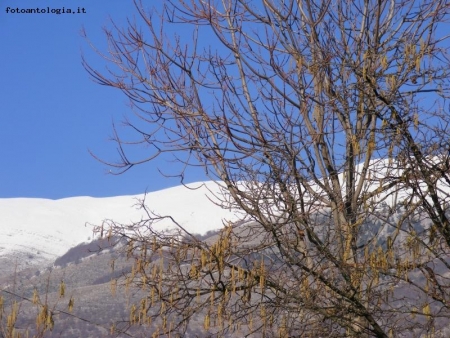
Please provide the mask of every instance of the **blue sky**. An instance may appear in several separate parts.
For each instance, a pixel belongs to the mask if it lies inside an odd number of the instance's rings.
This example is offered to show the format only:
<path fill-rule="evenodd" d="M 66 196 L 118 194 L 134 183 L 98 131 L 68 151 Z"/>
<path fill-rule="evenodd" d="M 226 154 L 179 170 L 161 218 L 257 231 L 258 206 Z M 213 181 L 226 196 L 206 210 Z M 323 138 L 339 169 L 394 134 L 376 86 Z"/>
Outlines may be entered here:
<path fill-rule="evenodd" d="M 101 27 L 109 25 L 110 17 L 120 24 L 125 24 L 125 18 L 137 15 L 131 0 L 91 1 L 87 0 L 1 0 L 0 18 L 0 198 L 15 197 L 39 197 L 52 199 L 84 195 L 99 197 L 139 193 L 161 189 L 178 184 L 178 180 L 164 178 L 158 173 L 158 169 L 172 165 L 163 160 L 142 165 L 118 176 L 108 174 L 108 168 L 91 157 L 89 149 L 106 160 L 116 161 L 115 144 L 108 140 L 112 132 L 112 121 L 119 123 L 123 116 L 128 115 L 127 98 L 116 90 L 98 85 L 91 80 L 81 64 L 81 53 L 84 53 L 90 63 L 101 70 L 106 66 L 92 51 L 80 32 L 83 26 L 95 46 L 104 47 L 106 41 Z M 50 14 L 42 13 L 28 14 L 6 13 L 6 7 L 17 8 L 85 8 L 87 14 Z M 187 178 L 187 182 L 207 179 L 199 172 Z M 158 1 L 148 1 L 150 7 Z"/>

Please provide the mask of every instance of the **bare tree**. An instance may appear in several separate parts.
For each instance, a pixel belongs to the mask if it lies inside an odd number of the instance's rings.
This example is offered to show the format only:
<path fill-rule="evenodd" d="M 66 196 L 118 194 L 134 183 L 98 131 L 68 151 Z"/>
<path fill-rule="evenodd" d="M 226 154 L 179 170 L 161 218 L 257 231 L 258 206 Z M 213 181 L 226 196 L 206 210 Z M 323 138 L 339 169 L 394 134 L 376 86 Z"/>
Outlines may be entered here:
<path fill-rule="evenodd" d="M 103 72 L 83 64 L 98 83 L 119 89 L 129 97 L 137 120 L 125 122 L 141 138 L 130 143 L 115 133 L 121 162 L 109 164 L 121 172 L 169 152 L 184 168 L 200 166 L 223 190 L 216 203 L 244 211 L 246 221 L 225 226 L 220 235 L 201 241 L 178 224 L 178 236 L 154 230 L 153 223 L 165 217 L 148 213 L 149 218 L 136 224 L 122 225 L 112 222 L 110 233 L 129 238 L 128 253 L 137 262 L 126 283 L 141 286 L 146 292 L 141 303 L 131 308 L 130 321 L 137 324 L 153 323 L 154 335 L 188 331 L 188 323 L 202 318 L 205 335 L 217 336 L 234 334 L 289 337 L 330 336 L 392 336 L 446 333 L 449 314 L 449 262 L 450 226 L 446 211 L 449 197 L 449 115 L 447 106 L 449 61 L 445 31 L 450 7 L 448 1 L 312 1 L 308 0 L 268 1 L 227 0 L 219 1 L 166 1 L 160 11 L 146 9 L 143 3 L 135 3 L 141 22 L 105 31 L 110 48 L 104 56 L 113 68 Z M 145 158 L 131 161 L 127 153 L 128 146 L 145 145 Z M 177 28 L 180 33 L 171 37 L 165 34 L 169 25 Z M 184 169 L 178 174 L 184 180 Z"/>

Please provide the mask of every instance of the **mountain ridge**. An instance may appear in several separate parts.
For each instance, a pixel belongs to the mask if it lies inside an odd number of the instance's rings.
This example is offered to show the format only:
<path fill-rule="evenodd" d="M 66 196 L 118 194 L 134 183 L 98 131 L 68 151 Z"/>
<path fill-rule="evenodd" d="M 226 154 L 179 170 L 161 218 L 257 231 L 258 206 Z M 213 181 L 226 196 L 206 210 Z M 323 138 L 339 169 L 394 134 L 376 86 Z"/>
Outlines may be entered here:
<path fill-rule="evenodd" d="M 184 186 L 178 186 L 144 194 L 97 198 L 85 196 L 73 197 L 55 200 L 36 198 L 24 198 L 0 199 L 0 271 L 10 274 L 15 268 L 19 270 L 32 265 L 37 267 L 52 263 L 55 259 L 64 254 L 71 248 L 94 239 L 93 226 L 100 225 L 106 220 L 112 220 L 125 224 L 129 224 L 147 217 L 146 212 L 140 206 L 140 201 L 145 198 L 145 203 L 149 210 L 164 216 L 170 215 L 187 230 L 194 233 L 203 234 L 211 230 L 223 227 L 222 219 L 233 221 L 238 219 L 236 211 L 224 209 L 210 202 L 211 195 L 219 193 L 218 185 L 213 181 L 191 183 Z M 167 219 L 153 225 L 159 229 L 169 228 L 174 225 Z"/>

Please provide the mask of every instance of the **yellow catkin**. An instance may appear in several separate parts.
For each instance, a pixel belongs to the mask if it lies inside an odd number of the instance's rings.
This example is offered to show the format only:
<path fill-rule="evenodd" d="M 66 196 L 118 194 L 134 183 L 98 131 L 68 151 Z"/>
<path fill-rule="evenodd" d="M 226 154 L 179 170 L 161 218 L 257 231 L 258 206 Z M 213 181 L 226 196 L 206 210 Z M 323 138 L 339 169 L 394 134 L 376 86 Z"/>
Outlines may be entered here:
<path fill-rule="evenodd" d="M 265 320 L 266 314 L 266 310 L 264 305 L 262 305 L 260 309 L 260 317 L 264 320 Z"/>
<path fill-rule="evenodd" d="M 206 265 L 206 254 L 204 250 L 202 250 L 201 253 L 201 264 L 202 270 Z"/>
<path fill-rule="evenodd" d="M 422 62 L 420 55 L 418 55 L 417 57 L 416 55 L 415 64 L 416 72 L 420 73 L 418 72 L 420 72 L 421 64 L 421 60 Z"/>
<path fill-rule="evenodd" d="M 209 330 L 210 324 L 210 318 L 209 314 L 207 314 L 204 319 L 204 328 L 205 330 Z"/>
<path fill-rule="evenodd" d="M 222 328 L 223 326 L 223 320 L 222 322 L 223 316 L 223 304 L 219 304 L 217 312 L 217 316 L 219 327 Z"/>
<path fill-rule="evenodd" d="M 147 286 L 147 277 L 144 273 L 141 278 L 142 282 L 142 290 L 145 290 Z"/>
<path fill-rule="evenodd" d="M 427 302 L 423 308 L 423 313 L 427 318 L 428 319 L 432 318 L 431 317 L 431 309 L 429 304 Z"/>
<path fill-rule="evenodd" d="M 16 322 L 18 313 L 19 307 L 17 302 L 14 302 L 12 306 L 11 312 L 10 314 L 7 318 L 7 326 L 10 332 L 11 331 L 12 331 Z"/>
<path fill-rule="evenodd" d="M 141 300 L 140 309 L 139 317 L 139 321 L 140 323 L 144 323 L 146 322 L 147 308 L 147 298 L 146 300 L 145 298 Z"/>
<path fill-rule="evenodd" d="M 388 337 L 391 338 L 393 338 L 394 337 L 393 330 L 394 329 L 390 328 L 388 333 Z"/>
<path fill-rule="evenodd" d="M 395 89 L 395 88 L 397 84 L 396 76 L 395 75 L 391 75 L 389 78 L 389 84 L 391 89 Z"/>
<path fill-rule="evenodd" d="M 114 296 L 116 295 L 117 285 L 117 281 L 116 279 L 112 279 L 110 283 L 110 290 L 112 295 Z"/>
<path fill-rule="evenodd" d="M 243 281 L 244 277 L 245 277 L 245 273 L 244 269 L 243 269 L 239 267 L 238 270 L 238 277 L 239 281 Z"/>
<path fill-rule="evenodd" d="M 74 299 L 75 298 L 71 297 L 68 304 L 68 311 L 71 312 L 72 312 L 74 305 Z"/>
<path fill-rule="evenodd" d="M 302 281 L 301 286 L 301 290 L 302 296 L 306 299 L 308 299 L 310 294 L 310 287 L 309 282 L 307 278 L 304 278 Z"/>
<path fill-rule="evenodd" d="M 157 237 L 153 236 L 152 241 L 152 250 L 154 253 L 157 249 L 157 245 L 156 238 Z"/>
<path fill-rule="evenodd" d="M 169 302 L 169 303 L 171 307 L 173 306 L 173 302 L 174 298 L 173 293 L 173 292 L 170 293 Z"/>
<path fill-rule="evenodd" d="M 53 317 L 51 313 L 49 313 L 48 317 L 47 315 L 47 319 L 46 323 L 47 327 L 51 330 L 54 326 L 54 322 Z"/>
<path fill-rule="evenodd" d="M 41 310 L 36 319 L 36 323 L 38 328 L 42 325 L 46 326 L 49 313 L 48 306 L 46 305 L 44 305 Z"/>
<path fill-rule="evenodd" d="M 153 265 L 152 272 L 152 278 L 154 281 L 157 277 L 158 273 L 158 269 L 157 265 Z"/>
<path fill-rule="evenodd" d="M 388 63 L 386 55 L 383 55 L 382 59 L 381 57 L 381 65 L 383 70 L 386 70 L 388 66 Z"/>
<path fill-rule="evenodd" d="M 63 298 L 65 295 L 65 285 L 64 281 L 61 281 L 59 289 L 59 294 L 60 298 Z"/>
<path fill-rule="evenodd" d="M 189 274 L 189 276 L 193 279 L 197 280 L 199 277 L 199 272 L 195 264 L 192 264 L 191 267 Z"/>
<path fill-rule="evenodd" d="M 135 324 L 136 314 L 136 306 L 133 304 L 130 310 L 130 322 L 133 324 Z"/>
<path fill-rule="evenodd" d="M 409 58 L 411 53 L 410 52 L 410 47 L 409 45 L 405 45 L 404 50 L 404 55 L 405 59 L 408 59 Z"/>
<path fill-rule="evenodd" d="M 36 305 L 37 304 L 39 303 L 39 297 L 37 289 L 34 289 L 33 293 L 32 302 L 32 303 Z M 0 308 L 1 310 L 1 306 Z"/>
<path fill-rule="evenodd" d="M 151 306 L 155 305 L 154 304 L 155 296 L 155 289 L 152 285 L 150 293 L 151 302 Z"/>

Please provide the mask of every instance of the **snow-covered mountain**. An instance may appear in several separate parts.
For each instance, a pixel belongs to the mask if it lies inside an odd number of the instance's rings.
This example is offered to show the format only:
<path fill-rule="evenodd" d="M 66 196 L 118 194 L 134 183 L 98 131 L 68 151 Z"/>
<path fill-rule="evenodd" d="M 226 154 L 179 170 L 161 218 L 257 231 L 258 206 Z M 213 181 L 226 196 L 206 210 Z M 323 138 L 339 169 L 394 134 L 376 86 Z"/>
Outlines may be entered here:
<path fill-rule="evenodd" d="M 59 317 L 53 331 L 47 333 L 45 337 L 91 337 L 108 336 L 110 320 L 121 322 L 129 319 L 129 305 L 140 301 L 137 292 L 123 293 L 111 298 L 110 281 L 131 271 L 133 263 L 113 250 L 104 250 L 95 254 L 88 247 L 93 245 L 96 250 L 101 240 L 81 245 L 94 239 L 91 225 L 100 225 L 106 218 L 126 225 L 148 217 L 139 206 L 139 200 L 143 199 L 144 195 L 102 198 L 80 197 L 53 200 L 26 198 L 0 199 L 0 288 L 14 289 L 16 293 L 30 298 L 35 289 L 49 297 L 51 304 L 58 304 L 63 308 L 67 303 L 62 301 L 58 291 L 60 282 L 64 279 L 68 291 L 76 300 L 75 316 L 86 319 L 93 318 L 101 325 L 93 325 L 87 320 L 78 321 L 71 317 Z M 213 203 L 214 194 L 219 195 L 219 186 L 213 181 L 190 184 L 148 193 L 145 197 L 145 204 L 149 210 L 163 216 L 171 216 L 190 233 L 204 234 L 211 230 L 222 228 L 225 220 L 234 221 L 242 218 L 242 214 L 235 210 L 223 209 Z M 399 214 L 393 213 L 390 222 L 379 222 L 375 218 L 360 226 L 362 242 L 376 235 L 382 245 L 396 228 L 391 226 Z M 386 169 L 386 162 L 380 160 L 371 167 L 371 180 L 365 187 L 365 191 L 372 191 L 378 187 L 385 177 L 399 177 L 403 169 Z M 249 221 L 236 228 L 240 238 L 248 238 L 246 245 L 261 241 L 263 236 L 258 237 L 260 226 L 255 222 Z M 401 186 L 398 191 L 389 196 L 387 191 L 377 196 L 377 200 L 388 206 L 394 206 L 407 198 L 411 192 Z M 35 319 L 32 312 L 23 311 L 21 327 L 35 328 Z M 198 336 L 196 332 L 203 332 L 203 319 L 194 318 L 189 327 L 192 336 Z M 430 221 L 422 217 L 410 224 L 417 229 L 423 229 Z M 450 187 L 444 182 L 439 182 L 440 195 L 450 197 Z M 400 298 L 406 298 L 410 291 L 406 285 L 395 289 Z M 174 226 L 167 218 L 154 225 L 160 230 Z M 282 216 L 275 203 L 267 207 L 271 215 Z M 148 326 L 133 328 L 137 336 L 148 334 Z M 254 186 L 255 182 L 238 182 L 239 189 L 244 190 Z M 211 243 L 217 241 L 218 234 L 208 234 L 204 240 Z M 398 243 L 402 242 L 407 233 L 398 235 Z M 30 303 L 22 302 L 23 309 L 31 309 Z M 279 252 L 275 249 L 269 249 L 268 255 L 275 255 Z M 311 183 L 311 188 L 320 193 L 319 186 Z M 344 175 L 340 174 L 339 179 L 344 187 Z M 115 271 L 109 269 L 114 259 Z M 53 268 L 43 269 L 39 268 L 51 264 Z M 22 272 L 14 273 L 16 268 Z"/>
<path fill-rule="evenodd" d="M 32 198 L 20 198 L 0 199 L 0 269 L 4 273 L 13 271 L 16 267 L 20 269 L 29 265 L 38 265 L 51 262 L 56 258 L 64 254 L 68 249 L 93 238 L 92 224 L 97 225 L 101 224 L 103 220 L 108 219 L 127 224 L 145 217 L 143 210 L 138 207 L 139 202 L 145 195 L 135 195 L 103 198 L 77 197 L 55 200 Z M 218 193 L 219 189 L 215 181 L 191 183 L 187 187 L 181 186 L 148 193 L 145 198 L 145 204 L 150 210 L 163 216 L 170 215 L 187 230 L 193 233 L 203 234 L 210 230 L 221 228 L 224 220 L 236 220 L 238 216 L 235 212 L 223 209 L 211 202 L 210 198 L 214 199 L 212 193 Z M 157 226 L 162 228 L 171 226 L 171 221 L 163 220 Z"/>
<path fill-rule="evenodd" d="M 144 199 L 143 195 L 101 198 L 77 197 L 54 200 L 31 198 L 22 198 L 0 199 L 0 274 L 13 271 L 19 265 L 19 269 L 31 265 L 50 263 L 76 245 L 93 239 L 92 225 L 100 225 L 105 218 L 127 225 L 147 217 L 139 206 L 139 200 Z M 151 211 L 163 216 L 171 216 L 189 232 L 203 234 L 210 230 L 221 228 L 224 220 L 233 221 L 243 217 L 235 210 L 222 209 L 210 201 L 216 199 L 215 195 L 220 196 L 220 189 L 215 181 L 193 183 L 186 186 L 180 186 L 149 193 L 145 196 L 145 204 Z M 398 177 L 403 173 L 403 168 L 398 168 L 387 160 L 377 159 L 370 164 L 370 181 L 366 182 L 365 191 L 374 191 L 386 177 Z M 395 188 L 382 193 L 376 198 L 391 206 L 403 202 L 412 192 L 404 188 L 387 197 Z M 442 179 L 439 183 L 439 194 L 448 198 L 450 194 L 450 188 Z M 155 225 L 164 230 L 174 224 L 167 218 Z M 319 186 L 311 183 L 311 189 L 320 192 Z M 339 179 L 344 187 L 345 176 L 341 173 Z M 241 181 L 243 191 L 248 187 Z M 277 214 L 277 210 L 270 210 L 271 214 Z M 357 172 L 357 181 L 360 169 L 359 165 Z"/>

